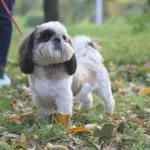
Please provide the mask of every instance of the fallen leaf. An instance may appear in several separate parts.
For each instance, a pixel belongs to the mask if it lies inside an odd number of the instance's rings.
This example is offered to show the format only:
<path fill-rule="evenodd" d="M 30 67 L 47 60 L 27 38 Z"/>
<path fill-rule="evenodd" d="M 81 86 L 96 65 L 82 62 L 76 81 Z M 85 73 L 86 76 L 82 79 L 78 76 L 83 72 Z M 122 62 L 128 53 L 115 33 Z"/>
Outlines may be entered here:
<path fill-rule="evenodd" d="M 87 124 L 83 126 L 85 127 L 85 128 L 89 130 L 93 130 L 99 125 L 95 124 Z"/>
<path fill-rule="evenodd" d="M 45 150 L 69 150 L 66 146 L 60 145 L 54 145 L 50 143 L 47 143 L 44 149 Z"/>
<path fill-rule="evenodd" d="M 113 82 L 119 87 L 123 86 L 123 80 L 121 79 L 117 79 Z"/>
<path fill-rule="evenodd" d="M 14 142 L 12 145 L 14 149 L 19 149 L 20 148 L 27 149 L 28 145 L 28 142 L 24 134 L 22 133 L 19 141 L 18 142 Z"/>
<path fill-rule="evenodd" d="M 27 143 L 28 143 L 26 138 L 24 134 L 22 133 L 21 132 L 20 144 L 23 145 L 27 145 Z"/>
<path fill-rule="evenodd" d="M 18 115 L 20 114 L 14 114 L 8 115 L 8 119 L 15 122 L 17 124 L 19 124 L 27 118 L 27 119 L 31 118 L 30 119 L 34 117 L 32 113 L 30 112 L 28 112 L 26 113 Z"/>
<path fill-rule="evenodd" d="M 136 124 L 143 125 L 144 125 L 144 119 L 136 117 L 131 117 L 129 121 Z"/>
<path fill-rule="evenodd" d="M 150 108 L 146 108 L 144 109 L 145 113 L 146 113 L 150 114 Z"/>
<path fill-rule="evenodd" d="M 150 88 L 148 87 L 141 89 L 141 91 L 139 93 L 140 96 L 145 96 L 150 95 Z"/>
<path fill-rule="evenodd" d="M 111 138 L 113 134 L 113 130 L 115 126 L 114 125 L 114 124 L 109 123 L 105 123 L 100 131 L 100 128 L 99 130 L 95 130 L 94 135 L 95 137 L 104 138 Z"/>
<path fill-rule="evenodd" d="M 65 115 L 58 113 L 57 115 L 56 113 L 52 115 L 53 119 L 57 121 L 57 122 L 62 124 L 63 125 L 68 125 L 69 123 L 70 115 Z"/>
<path fill-rule="evenodd" d="M 91 134 L 92 132 L 92 131 L 87 129 L 84 127 L 74 127 L 70 128 L 67 132 L 67 134 Z"/>
<path fill-rule="evenodd" d="M 20 124 L 25 118 L 25 116 L 16 114 L 12 114 L 8 116 L 8 119 L 15 122 L 16 124 Z"/>

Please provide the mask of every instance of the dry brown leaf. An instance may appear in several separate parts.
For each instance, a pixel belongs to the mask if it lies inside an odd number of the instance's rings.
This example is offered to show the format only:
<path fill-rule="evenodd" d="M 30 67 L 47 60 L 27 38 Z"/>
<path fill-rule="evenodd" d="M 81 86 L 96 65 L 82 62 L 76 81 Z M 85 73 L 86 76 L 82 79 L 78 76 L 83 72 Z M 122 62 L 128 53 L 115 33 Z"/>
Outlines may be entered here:
<path fill-rule="evenodd" d="M 24 134 L 22 133 L 21 132 L 20 144 L 23 145 L 27 145 L 27 143 L 28 143 L 26 138 Z"/>
<path fill-rule="evenodd" d="M 8 119 L 17 123 L 18 124 L 20 124 L 25 118 L 25 116 L 24 115 L 12 114 L 8 116 Z"/>
<path fill-rule="evenodd" d="M 93 132 L 91 130 L 87 129 L 84 127 L 74 127 L 70 128 L 67 132 L 67 134 L 91 134 Z"/>
<path fill-rule="evenodd" d="M 28 118 L 33 118 L 32 113 L 30 112 L 22 114 L 18 115 L 20 114 L 12 114 L 8 116 L 8 119 L 12 121 L 16 122 L 16 124 L 19 124 L 27 118 L 30 119 Z"/>
<path fill-rule="evenodd" d="M 148 87 L 141 89 L 139 93 L 140 96 L 145 96 L 150 95 L 150 88 Z"/>
<path fill-rule="evenodd" d="M 134 119 L 134 117 L 130 119 L 131 122 L 136 124 L 143 125 L 144 125 L 144 119 L 143 119 L 136 117 Z"/>
<path fill-rule="evenodd" d="M 120 87 L 124 85 L 122 84 L 124 84 L 122 79 L 117 79 L 114 81 L 117 86 Z"/>
<path fill-rule="evenodd" d="M 59 113 L 57 114 L 53 114 L 53 119 L 62 124 L 63 125 L 68 125 L 69 123 L 70 115 L 64 115 Z"/>

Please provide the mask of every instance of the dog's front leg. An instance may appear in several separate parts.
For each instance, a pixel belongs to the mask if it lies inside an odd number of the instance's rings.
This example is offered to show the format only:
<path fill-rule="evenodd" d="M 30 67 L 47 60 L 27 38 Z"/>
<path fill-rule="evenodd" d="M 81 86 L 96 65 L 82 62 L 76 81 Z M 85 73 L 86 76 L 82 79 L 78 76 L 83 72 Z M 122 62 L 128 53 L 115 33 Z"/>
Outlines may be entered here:
<path fill-rule="evenodd" d="M 68 94 L 59 96 L 58 97 L 56 100 L 57 112 L 58 113 L 53 114 L 54 119 L 58 122 L 64 125 L 68 125 L 69 124 L 69 120 L 72 114 L 73 102 L 73 98 L 72 94 L 70 94 L 66 95 Z"/>

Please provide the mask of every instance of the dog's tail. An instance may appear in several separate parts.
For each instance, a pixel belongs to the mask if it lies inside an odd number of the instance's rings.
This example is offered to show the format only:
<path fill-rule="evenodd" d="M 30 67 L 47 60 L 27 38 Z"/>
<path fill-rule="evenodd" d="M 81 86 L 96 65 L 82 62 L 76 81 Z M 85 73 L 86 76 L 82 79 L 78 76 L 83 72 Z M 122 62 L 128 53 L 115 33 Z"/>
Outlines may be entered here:
<path fill-rule="evenodd" d="M 75 55 L 76 53 L 78 63 L 87 64 L 101 64 L 105 61 L 104 60 L 100 52 L 101 47 L 95 43 L 92 39 L 86 36 L 77 36 L 72 39 L 73 48 L 75 49 Z"/>

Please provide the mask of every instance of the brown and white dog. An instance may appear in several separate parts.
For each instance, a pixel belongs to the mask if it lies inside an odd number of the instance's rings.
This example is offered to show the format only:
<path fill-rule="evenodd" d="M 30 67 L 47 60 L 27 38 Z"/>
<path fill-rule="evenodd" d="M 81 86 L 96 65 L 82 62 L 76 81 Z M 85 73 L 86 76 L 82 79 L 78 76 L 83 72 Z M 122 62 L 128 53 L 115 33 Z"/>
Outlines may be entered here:
<path fill-rule="evenodd" d="M 74 102 L 79 103 L 81 104 L 81 108 L 90 108 L 92 105 L 93 100 L 92 93 L 93 92 L 97 94 L 104 101 L 105 105 L 106 111 L 112 113 L 114 109 L 115 101 L 113 97 L 111 89 L 111 85 L 108 72 L 107 71 L 103 64 L 103 58 L 101 54 L 99 53 L 100 47 L 90 38 L 86 36 L 78 36 L 72 39 L 73 48 L 75 49 L 75 52 L 77 60 L 77 69 L 73 78 L 73 83 L 72 87 L 75 98 L 74 97 Z"/>
<path fill-rule="evenodd" d="M 80 102 L 82 108 L 87 108 L 91 106 L 93 100 L 92 96 L 92 92 L 97 92 L 100 97 L 104 100 L 107 111 L 112 112 L 114 108 L 115 103 L 112 95 L 110 82 L 108 74 L 102 62 L 102 57 L 95 46 L 91 39 L 87 37 L 83 36 L 77 37 L 72 40 L 73 46 L 70 40 L 66 29 L 61 23 L 57 22 L 49 22 L 40 25 L 35 28 L 29 35 L 25 37 L 20 46 L 19 55 L 19 62 L 22 73 L 29 74 L 29 84 L 33 98 L 35 104 L 42 114 L 56 114 L 71 115 L 72 113 L 73 99 L 75 103 L 76 102 Z"/>

